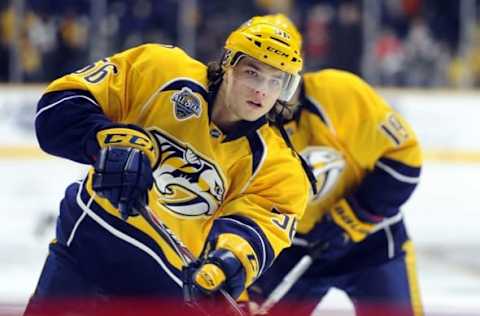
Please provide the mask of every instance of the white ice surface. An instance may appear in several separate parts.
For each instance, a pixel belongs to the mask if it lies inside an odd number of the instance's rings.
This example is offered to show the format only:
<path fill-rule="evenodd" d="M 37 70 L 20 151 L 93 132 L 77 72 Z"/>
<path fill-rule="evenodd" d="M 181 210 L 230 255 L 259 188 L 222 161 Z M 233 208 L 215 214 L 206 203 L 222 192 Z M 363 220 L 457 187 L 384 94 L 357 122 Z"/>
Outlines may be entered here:
<path fill-rule="evenodd" d="M 427 162 L 424 167 L 421 182 L 417 190 L 404 209 L 409 230 L 418 252 L 417 257 L 421 292 L 427 315 L 480 315 L 480 208 L 477 203 L 480 196 L 480 164 L 452 164 Z M 56 213 L 65 188 L 67 184 L 81 177 L 84 171 L 76 164 L 59 159 L 45 159 L 43 160 L 0 160 L 0 210 L 0 219 L 3 223 L 0 230 L 0 303 L 8 303 L 25 304 L 34 288 L 47 252 L 48 242 L 54 235 L 53 224 L 43 231 L 39 222 Z M 318 311 L 332 310 L 342 310 L 341 315 L 352 315 L 350 303 L 341 292 L 333 291 L 326 296 Z"/>

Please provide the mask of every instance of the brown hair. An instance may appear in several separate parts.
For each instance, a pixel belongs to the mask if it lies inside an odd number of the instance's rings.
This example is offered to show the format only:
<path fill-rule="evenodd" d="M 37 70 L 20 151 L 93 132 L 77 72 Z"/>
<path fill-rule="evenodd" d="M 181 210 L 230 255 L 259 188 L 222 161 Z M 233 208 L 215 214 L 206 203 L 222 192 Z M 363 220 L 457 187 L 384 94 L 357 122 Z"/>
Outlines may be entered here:
<path fill-rule="evenodd" d="M 218 86 L 222 80 L 224 71 L 223 70 L 219 62 L 213 61 L 215 62 L 212 62 L 208 63 L 207 73 L 208 85 L 209 89 Z"/>
<path fill-rule="evenodd" d="M 267 118 L 270 122 L 274 122 L 277 121 L 281 116 L 282 120 L 287 120 L 293 117 L 293 115 L 297 106 L 296 104 L 290 103 L 285 101 L 277 100 L 275 104 L 271 110 L 266 114 Z"/>

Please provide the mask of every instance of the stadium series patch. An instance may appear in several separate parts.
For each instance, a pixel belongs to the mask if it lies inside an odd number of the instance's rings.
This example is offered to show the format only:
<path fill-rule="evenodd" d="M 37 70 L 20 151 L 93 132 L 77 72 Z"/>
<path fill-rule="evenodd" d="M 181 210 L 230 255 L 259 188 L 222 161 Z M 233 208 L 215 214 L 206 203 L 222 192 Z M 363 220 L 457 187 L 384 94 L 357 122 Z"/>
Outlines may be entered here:
<path fill-rule="evenodd" d="M 194 93 L 188 87 L 183 87 L 181 91 L 176 92 L 172 97 L 171 100 L 174 106 L 175 110 L 175 115 L 178 120 L 184 120 L 189 118 L 194 115 L 197 117 L 200 117 L 201 110 L 200 101 L 198 97 L 194 95 Z"/>

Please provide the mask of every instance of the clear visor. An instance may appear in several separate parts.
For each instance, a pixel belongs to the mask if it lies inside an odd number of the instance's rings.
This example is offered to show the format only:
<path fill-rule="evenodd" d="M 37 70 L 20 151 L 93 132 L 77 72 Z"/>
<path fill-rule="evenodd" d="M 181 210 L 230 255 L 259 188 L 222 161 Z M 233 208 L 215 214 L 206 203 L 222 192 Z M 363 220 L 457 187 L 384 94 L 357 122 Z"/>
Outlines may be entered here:
<path fill-rule="evenodd" d="M 279 100 L 287 102 L 291 100 L 295 93 L 297 89 L 301 79 L 301 76 L 297 74 L 288 74 L 288 76 L 284 83 L 284 85 L 282 89 L 282 91 L 279 97 Z"/>
<path fill-rule="evenodd" d="M 269 77 L 257 73 L 255 77 L 250 77 L 246 78 L 249 85 L 253 87 L 257 87 L 262 86 L 263 82 L 268 82 L 268 87 L 269 91 L 274 91 L 278 89 L 280 90 L 280 93 L 278 99 L 282 101 L 288 102 L 293 96 L 301 80 L 301 76 L 297 74 L 290 74 L 283 72 L 281 76 Z M 236 66 L 240 60 L 245 56 L 244 54 L 240 55 L 233 61 L 232 66 Z"/>

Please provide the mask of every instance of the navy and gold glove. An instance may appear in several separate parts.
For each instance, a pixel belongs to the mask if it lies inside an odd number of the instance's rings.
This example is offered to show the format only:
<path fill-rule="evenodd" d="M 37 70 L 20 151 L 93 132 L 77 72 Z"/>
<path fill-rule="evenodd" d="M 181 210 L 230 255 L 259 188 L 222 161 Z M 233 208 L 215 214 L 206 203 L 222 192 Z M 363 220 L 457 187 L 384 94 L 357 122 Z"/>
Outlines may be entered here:
<path fill-rule="evenodd" d="M 136 208 L 140 206 L 148 203 L 148 190 L 152 188 L 154 181 L 152 167 L 156 164 L 157 158 L 157 152 L 153 142 L 148 133 L 139 127 L 134 125 L 123 125 L 101 130 L 96 133 L 96 141 L 101 148 L 94 165 L 95 171 L 93 175 L 93 188 L 99 195 L 108 199 L 114 207 L 118 208 L 123 219 L 125 220 L 130 216 L 137 215 Z"/>
<path fill-rule="evenodd" d="M 134 148 L 140 150 L 147 156 L 151 166 L 153 167 L 157 163 L 158 155 L 158 151 L 153 140 L 151 138 L 149 134 L 141 128 L 135 125 L 129 124 L 130 125 L 118 126 L 101 130 L 96 133 L 96 139 L 100 148 L 105 148 L 110 146 L 126 148 Z"/>
<path fill-rule="evenodd" d="M 207 257 L 193 262 L 183 270 L 183 277 L 184 285 L 183 285 L 185 301 L 189 302 L 202 301 L 216 296 L 217 291 L 222 289 L 231 295 L 234 299 L 238 298 L 245 288 L 245 271 L 241 263 L 231 251 L 220 248 L 210 252 Z"/>
<path fill-rule="evenodd" d="M 99 195 L 108 199 L 114 207 L 118 208 L 123 219 L 125 220 L 130 216 L 137 215 L 136 208 L 148 203 L 148 190 L 152 188 L 154 180 L 149 160 L 143 152 L 135 148 L 109 147 L 101 149 L 100 154 L 94 166 L 95 170 L 93 177 L 93 188 Z"/>
<path fill-rule="evenodd" d="M 341 200 L 332 207 L 315 226 L 312 231 L 304 235 L 298 234 L 296 238 L 305 239 L 310 245 L 316 245 L 313 247 L 321 247 L 321 252 L 318 257 L 327 260 L 333 260 L 346 254 L 354 244 L 362 241 L 371 233 L 375 231 L 376 225 L 383 220 L 383 217 L 372 214 L 365 210 L 356 202 L 355 198 L 350 196 Z"/>

